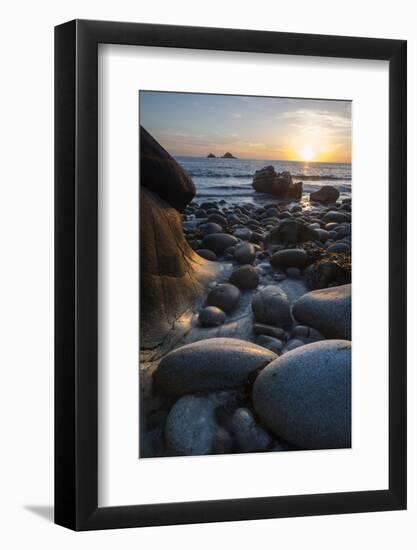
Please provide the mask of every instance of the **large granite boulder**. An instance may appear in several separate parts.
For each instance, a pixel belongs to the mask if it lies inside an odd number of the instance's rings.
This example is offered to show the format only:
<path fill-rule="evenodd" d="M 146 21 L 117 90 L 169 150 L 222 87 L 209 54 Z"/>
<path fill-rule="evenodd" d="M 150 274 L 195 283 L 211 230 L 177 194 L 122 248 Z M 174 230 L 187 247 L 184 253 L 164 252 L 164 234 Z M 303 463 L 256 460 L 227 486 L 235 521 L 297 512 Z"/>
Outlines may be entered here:
<path fill-rule="evenodd" d="M 294 303 L 292 313 L 296 320 L 300 323 L 314 328 L 328 338 L 339 338 L 351 340 L 351 284 L 347 284 L 313 291 L 305 294 Z"/>
<path fill-rule="evenodd" d="M 184 237 L 180 211 L 194 195 L 194 184 L 177 162 L 141 127 L 141 177 L 140 200 L 140 277 L 141 299 L 140 340 L 141 350 L 162 350 L 161 344 L 167 342 L 166 336 L 173 328 L 177 320 L 192 307 L 205 291 L 206 286 L 219 274 L 220 266 L 217 262 L 210 262 L 193 251 Z"/>
<path fill-rule="evenodd" d="M 343 340 L 328 340 L 305 345 L 288 352 L 269 364 L 258 376 L 253 387 L 253 401 L 256 412 L 267 427 L 276 435 L 301 448 L 307 449 L 346 448 L 351 447 L 351 342 Z"/>
<path fill-rule="evenodd" d="M 293 183 L 291 174 L 288 172 L 277 173 L 273 166 L 267 166 L 255 172 L 254 178 L 252 184 L 256 191 L 272 195 L 282 199 L 300 199 L 302 194 L 302 182 Z"/>
<path fill-rule="evenodd" d="M 244 384 L 250 375 L 265 366 L 278 357 L 275 353 L 250 342 L 232 338 L 211 338 L 185 345 L 172 351 L 163 357 L 154 373 L 154 386 L 156 390 L 167 395 L 179 396 L 202 391 L 234 388 Z"/>
<path fill-rule="evenodd" d="M 331 203 L 335 203 L 339 197 L 340 193 L 335 187 L 328 185 L 324 185 L 326 186 L 321 187 L 318 191 L 310 193 L 310 201 L 315 201 L 327 204 Z"/>
<path fill-rule="evenodd" d="M 218 263 L 204 259 L 193 251 L 188 244 L 183 234 L 179 212 L 155 194 L 145 188 L 141 187 L 140 197 L 141 223 L 140 246 L 140 282 L 141 292 L 140 323 L 141 349 L 153 349 L 161 344 L 177 319 L 200 298 L 209 282 L 215 278 L 219 270 Z"/>
<path fill-rule="evenodd" d="M 195 195 L 196 190 L 193 181 L 168 152 L 142 127 L 140 127 L 140 184 L 156 194 L 177 210 L 182 211 Z"/>

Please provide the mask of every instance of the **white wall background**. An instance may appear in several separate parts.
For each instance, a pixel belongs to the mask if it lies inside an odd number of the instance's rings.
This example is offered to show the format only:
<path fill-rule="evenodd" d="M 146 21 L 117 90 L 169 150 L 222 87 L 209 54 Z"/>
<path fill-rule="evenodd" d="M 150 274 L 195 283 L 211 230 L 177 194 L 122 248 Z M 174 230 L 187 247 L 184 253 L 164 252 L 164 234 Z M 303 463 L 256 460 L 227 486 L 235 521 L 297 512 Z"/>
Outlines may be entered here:
<path fill-rule="evenodd" d="M 416 248 L 417 216 L 410 209 L 417 203 L 415 153 L 417 146 L 417 42 L 414 4 L 406 0 L 389 1 L 346 2 L 298 0 L 292 3 L 260 0 L 245 7 L 243 3 L 212 0 L 207 3 L 159 0 L 148 3 L 126 0 L 41 0 L 34 2 L 14 0 L 2 8 L 1 43 L 0 131 L 1 141 L 0 184 L 0 235 L 1 249 L 0 290 L 0 517 L 0 544 L 7 549 L 31 547 L 47 549 L 88 548 L 162 548 L 224 548 L 231 545 L 244 549 L 262 545 L 297 548 L 344 549 L 371 544 L 381 550 L 394 547 L 414 548 L 417 540 L 417 433 L 416 354 L 414 341 L 417 325 L 415 284 L 409 288 L 409 511 L 401 512 L 154 528 L 76 534 L 52 524 L 53 474 L 53 65 L 53 26 L 70 19 L 79 18 L 244 28 L 299 32 L 401 38 L 408 40 L 409 65 L 409 280 L 415 282 L 417 274 Z"/>

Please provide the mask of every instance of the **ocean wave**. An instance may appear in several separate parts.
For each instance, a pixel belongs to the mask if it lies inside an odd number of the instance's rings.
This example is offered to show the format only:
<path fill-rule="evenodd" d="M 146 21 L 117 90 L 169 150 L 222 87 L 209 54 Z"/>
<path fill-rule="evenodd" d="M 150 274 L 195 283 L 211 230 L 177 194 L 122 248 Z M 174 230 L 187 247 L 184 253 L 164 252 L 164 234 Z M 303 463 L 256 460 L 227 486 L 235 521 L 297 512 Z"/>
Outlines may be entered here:
<path fill-rule="evenodd" d="M 196 195 L 203 197 L 235 197 L 244 197 L 265 195 L 272 196 L 267 194 L 255 192 L 252 188 L 224 187 L 219 188 L 199 188 Z M 310 186 L 308 185 L 303 187 L 303 192 L 308 194 L 319 190 L 321 188 L 318 186 Z M 347 186 L 338 186 L 337 189 L 342 194 L 346 194 L 350 195 L 351 191 L 351 187 Z"/>
<path fill-rule="evenodd" d="M 193 177 L 218 178 L 253 178 L 254 173 L 225 173 L 213 172 L 209 170 L 205 171 L 197 171 L 187 170 L 189 177 Z"/>
<path fill-rule="evenodd" d="M 323 186 L 317 185 L 312 185 L 307 184 L 303 185 L 303 191 L 308 193 L 318 191 Z M 335 188 L 341 193 L 351 193 L 351 186 L 349 185 L 334 185 Z"/>
<path fill-rule="evenodd" d="M 251 189 L 254 191 L 251 183 L 249 183 L 238 185 L 231 185 L 227 184 L 223 185 L 210 185 L 206 183 L 201 185 L 197 185 L 197 189 L 204 189 L 205 191 L 209 191 L 213 193 L 224 191 L 243 190 Z M 310 184 L 306 183 L 308 184 L 303 184 L 303 189 L 306 191 L 316 191 L 320 189 L 323 185 L 314 184 Z M 351 184 L 334 184 L 335 188 L 342 192 L 350 192 L 351 188 Z M 324 181 L 323 184 L 327 184 Z"/>
<path fill-rule="evenodd" d="M 243 192 L 242 192 L 241 188 L 239 192 L 221 193 L 210 192 L 209 190 L 201 191 L 203 190 L 198 190 L 197 195 L 197 197 L 218 197 L 220 198 L 236 196 L 237 197 L 252 197 L 256 194 L 253 190 L 248 192 L 249 191 Z"/>
<path fill-rule="evenodd" d="M 350 181 L 351 179 L 350 177 L 345 175 L 339 176 L 332 174 L 311 175 L 305 174 L 293 174 L 292 176 L 293 180 L 298 180 L 296 179 L 313 181 L 328 180 L 328 181 L 335 180 Z"/>
<path fill-rule="evenodd" d="M 207 171 L 187 171 L 190 177 L 198 178 L 217 179 L 234 178 L 238 179 L 242 178 L 243 179 L 254 178 L 254 173 L 222 173 Z M 312 175 L 300 173 L 301 174 L 293 174 L 292 177 L 294 181 L 299 180 L 318 181 L 322 180 L 333 181 L 350 181 L 351 177 L 347 175 L 321 174 L 320 175 L 316 174 Z"/>
<path fill-rule="evenodd" d="M 248 188 L 252 189 L 252 185 L 251 184 L 233 185 L 215 185 L 211 186 L 206 184 L 202 186 L 198 186 L 199 188 L 203 188 L 207 190 L 213 190 L 214 192 L 224 190 L 237 190 L 248 189 Z"/>

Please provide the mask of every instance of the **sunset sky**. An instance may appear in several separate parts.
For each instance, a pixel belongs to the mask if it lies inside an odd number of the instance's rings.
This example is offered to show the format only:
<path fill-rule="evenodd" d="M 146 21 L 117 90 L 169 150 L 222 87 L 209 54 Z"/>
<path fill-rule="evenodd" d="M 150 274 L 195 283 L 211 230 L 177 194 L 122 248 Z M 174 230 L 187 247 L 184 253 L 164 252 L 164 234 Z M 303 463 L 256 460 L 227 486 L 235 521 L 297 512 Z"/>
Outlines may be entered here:
<path fill-rule="evenodd" d="M 140 91 L 140 122 L 171 155 L 207 156 L 210 152 L 220 157 L 227 151 L 240 158 L 272 160 L 294 160 L 328 162 L 351 162 L 351 102 L 285 98 L 275 98 Z"/>

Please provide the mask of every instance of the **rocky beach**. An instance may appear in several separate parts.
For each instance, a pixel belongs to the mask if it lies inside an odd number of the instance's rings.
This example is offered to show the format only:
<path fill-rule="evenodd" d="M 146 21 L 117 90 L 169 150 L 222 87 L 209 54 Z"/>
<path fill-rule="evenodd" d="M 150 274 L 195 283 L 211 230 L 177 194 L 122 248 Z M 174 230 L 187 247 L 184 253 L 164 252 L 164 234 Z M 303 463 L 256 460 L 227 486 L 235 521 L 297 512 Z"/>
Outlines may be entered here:
<path fill-rule="evenodd" d="M 251 174 L 250 197 L 210 196 L 197 190 L 191 175 L 142 128 L 141 133 L 141 216 L 140 437 L 140 458 L 153 457 L 342 448 L 351 447 L 351 198 L 328 181 L 307 193 L 304 181 L 287 170 L 279 171 L 273 164 L 261 166 Z M 227 159 L 208 158 L 206 162 L 227 163 Z"/>

